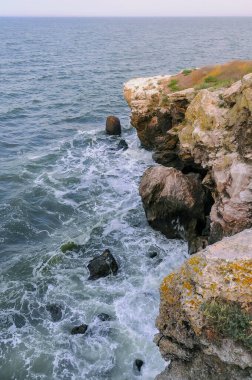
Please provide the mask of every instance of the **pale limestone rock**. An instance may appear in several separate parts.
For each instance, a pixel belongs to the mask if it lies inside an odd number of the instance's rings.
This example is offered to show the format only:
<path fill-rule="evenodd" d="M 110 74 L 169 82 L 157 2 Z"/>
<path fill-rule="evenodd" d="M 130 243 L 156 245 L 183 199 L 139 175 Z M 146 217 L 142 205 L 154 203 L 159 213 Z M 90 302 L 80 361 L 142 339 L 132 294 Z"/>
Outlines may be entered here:
<path fill-rule="evenodd" d="M 252 228 L 240 233 L 208 247 L 204 250 L 190 258 L 178 271 L 171 274 L 165 278 L 161 286 L 161 298 L 160 313 L 156 323 L 160 332 L 155 340 L 159 347 L 163 356 L 167 360 L 172 359 L 171 368 L 156 378 L 160 380 L 193 380 L 197 378 L 201 380 L 220 380 L 224 379 L 235 380 L 252 378 L 252 340 L 248 345 L 246 339 L 252 332 L 251 324 L 245 327 L 241 323 L 232 329 L 240 329 L 238 334 L 231 336 L 230 330 L 223 329 L 218 331 L 219 325 L 214 325 L 213 320 L 216 316 L 210 316 L 204 311 L 209 303 L 217 300 L 219 305 L 235 305 L 241 313 L 252 318 Z M 218 317 L 222 317 L 223 308 L 218 313 Z M 233 336 L 244 336 L 243 340 Z M 227 314 L 223 314 L 223 318 L 227 318 Z"/>
<path fill-rule="evenodd" d="M 210 243 L 220 240 L 224 236 L 229 236 L 252 226 L 252 115 L 252 74 L 248 74 L 228 88 L 214 90 L 208 89 L 198 91 L 191 89 L 166 94 L 166 103 L 162 104 L 164 84 L 171 77 L 159 77 L 136 80 L 125 85 L 125 96 L 132 109 L 132 124 L 136 127 L 138 135 L 144 146 L 155 149 L 153 157 L 158 163 L 177 168 L 186 173 L 191 171 L 207 176 L 203 179 L 203 185 L 211 191 L 214 202 L 210 215 L 211 221 Z"/>

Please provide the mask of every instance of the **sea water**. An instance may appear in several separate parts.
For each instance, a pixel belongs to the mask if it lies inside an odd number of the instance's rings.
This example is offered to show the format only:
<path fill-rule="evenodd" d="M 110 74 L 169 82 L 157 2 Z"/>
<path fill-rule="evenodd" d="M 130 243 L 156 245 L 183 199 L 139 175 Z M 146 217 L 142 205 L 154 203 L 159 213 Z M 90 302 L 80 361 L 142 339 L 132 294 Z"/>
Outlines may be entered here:
<path fill-rule="evenodd" d="M 0 287 L 0 380 L 47 379 L 133 380 L 137 379 L 152 380 L 166 365 L 153 341 L 159 304 L 159 286 L 163 277 L 182 263 L 187 256 L 187 246 L 183 241 L 169 240 L 148 226 L 138 192 L 140 178 L 146 168 L 154 163 L 150 153 L 141 148 L 135 132 L 130 125 L 130 112 L 123 98 L 123 83 L 132 77 L 168 74 L 187 68 L 235 59 L 252 59 L 252 22 L 251 18 L 143 19 L 70 19 L 0 18 Z M 120 266 L 118 275 L 88 282 L 88 262 L 108 247 Z M 105 119 L 110 113 L 120 117 L 123 127 L 123 137 L 130 147 L 125 151 L 116 149 L 120 138 L 106 136 L 104 132 Z M 62 318 L 54 323 L 46 307 L 50 304 L 58 304 L 62 309 Z M 82 246 L 81 251 L 62 253 L 59 246 L 68 241 L 74 241 Z M 71 329 L 83 323 L 90 325 L 85 335 L 70 335 Z M 139 377 L 132 367 L 136 358 L 145 361 Z M 112 316 L 110 321 L 101 322 L 96 316 L 104 312 Z"/>

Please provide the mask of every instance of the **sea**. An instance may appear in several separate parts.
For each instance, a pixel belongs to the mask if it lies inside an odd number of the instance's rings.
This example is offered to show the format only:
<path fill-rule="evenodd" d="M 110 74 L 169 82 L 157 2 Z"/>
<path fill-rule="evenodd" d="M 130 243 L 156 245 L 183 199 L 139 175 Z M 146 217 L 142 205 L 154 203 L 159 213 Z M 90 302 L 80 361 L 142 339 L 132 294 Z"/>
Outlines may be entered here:
<path fill-rule="evenodd" d="M 130 111 L 123 97 L 123 83 L 132 78 L 176 73 L 183 69 L 233 60 L 252 58 L 252 18 L 0 18 L 0 313 L 0 380 L 7 380 L 152 380 L 167 366 L 152 340 L 156 333 L 155 320 L 159 311 L 159 287 L 163 277 L 182 264 L 187 256 L 187 245 L 183 241 L 169 240 L 148 226 L 138 191 L 140 178 L 146 168 L 154 164 L 152 154 L 141 147 L 135 131 L 130 124 Z M 102 253 L 105 249 L 109 249 L 119 263 L 118 275 L 90 281 L 87 266 L 92 258 Z M 123 129 L 121 137 L 112 137 L 105 134 L 105 122 L 108 114 L 120 117 Z M 60 247 L 69 240 L 81 245 L 81 250 L 62 253 Z M 57 304 L 61 311 L 60 320 L 53 321 L 48 306 Z M 85 335 L 71 335 L 71 329 L 84 323 L 89 326 Z M 145 362 L 139 373 L 133 365 L 137 358 Z M 128 150 L 118 149 L 118 143 L 122 137 L 128 144 Z M 101 321 L 97 316 L 102 313 L 110 315 L 110 321 Z"/>

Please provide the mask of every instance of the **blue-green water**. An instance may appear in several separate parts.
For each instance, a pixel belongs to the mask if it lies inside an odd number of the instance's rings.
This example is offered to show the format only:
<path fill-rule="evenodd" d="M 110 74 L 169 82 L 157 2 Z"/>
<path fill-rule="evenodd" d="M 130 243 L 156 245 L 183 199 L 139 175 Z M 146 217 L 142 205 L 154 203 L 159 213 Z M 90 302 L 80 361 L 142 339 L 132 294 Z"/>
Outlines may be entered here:
<path fill-rule="evenodd" d="M 122 95 L 123 82 L 134 77 L 173 73 L 184 68 L 236 59 L 252 59 L 252 18 L 208 19 L 0 19 L 0 257 L 1 270 L 0 321 L 0 379 L 54 379 L 131 380 L 137 378 L 151 380 L 166 366 L 152 341 L 155 330 L 154 322 L 158 312 L 159 297 L 158 290 L 162 277 L 181 263 L 186 255 L 186 246 L 182 242 L 166 240 L 162 235 L 150 229 L 147 224 L 138 194 L 139 178 L 147 166 L 153 164 L 150 153 L 141 149 L 134 131 L 130 128 L 129 111 Z M 87 281 L 88 273 L 86 265 L 93 256 L 102 252 L 109 247 L 120 265 L 119 275 L 91 282 Z M 104 125 L 107 114 L 115 114 L 120 117 L 123 125 L 123 136 L 130 146 L 127 151 L 116 151 L 118 139 L 104 135 Z M 64 254 L 60 253 L 60 244 L 72 239 L 83 246 L 83 252 Z M 51 303 L 61 304 L 63 312 L 61 321 L 53 322 L 45 306 Z M 90 324 L 89 334 L 82 336 L 71 336 L 71 327 L 82 323 Z M 145 363 L 140 377 L 135 376 L 132 367 L 135 358 L 142 358 Z M 95 316 L 103 311 L 113 316 L 113 321 L 100 323 Z M 147 254 L 154 251 L 159 255 L 151 260 Z"/>

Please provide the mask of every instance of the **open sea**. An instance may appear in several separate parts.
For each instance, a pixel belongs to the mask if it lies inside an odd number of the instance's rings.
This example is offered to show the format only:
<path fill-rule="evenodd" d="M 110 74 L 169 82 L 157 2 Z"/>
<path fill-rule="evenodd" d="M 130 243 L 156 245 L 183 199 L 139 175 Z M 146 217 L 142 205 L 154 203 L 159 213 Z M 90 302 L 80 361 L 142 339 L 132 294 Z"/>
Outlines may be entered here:
<path fill-rule="evenodd" d="M 139 180 L 145 169 L 153 164 L 151 153 L 142 149 L 129 120 L 130 111 L 123 97 L 123 83 L 134 77 L 175 73 L 179 70 L 228 60 L 252 58 L 252 18 L 131 18 L 61 18 L 0 18 L 0 289 L 0 380 L 132 380 L 136 379 L 151 380 L 166 366 L 153 342 L 159 303 L 159 286 L 163 277 L 182 263 L 187 255 L 187 245 L 180 241 L 168 240 L 148 226 L 138 193 Z M 106 248 L 110 249 L 120 266 L 119 275 L 88 282 L 88 262 Z M 104 132 L 105 119 L 110 113 L 120 117 L 123 127 L 123 136 L 129 146 L 128 150 L 116 150 L 120 138 L 106 136 Z M 61 253 L 60 246 L 70 240 L 82 245 L 81 252 Z M 61 320 L 54 322 L 47 309 L 50 304 L 60 305 L 62 312 Z M 86 335 L 70 335 L 71 328 L 84 323 L 89 325 Z M 139 376 L 133 369 L 134 359 L 142 359 L 145 363 Z M 101 313 L 107 313 L 113 318 L 103 323 L 96 316 Z M 148 257 L 153 252 L 158 253 L 155 258 Z"/>

